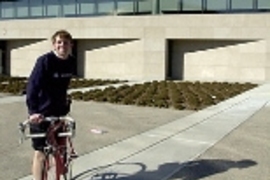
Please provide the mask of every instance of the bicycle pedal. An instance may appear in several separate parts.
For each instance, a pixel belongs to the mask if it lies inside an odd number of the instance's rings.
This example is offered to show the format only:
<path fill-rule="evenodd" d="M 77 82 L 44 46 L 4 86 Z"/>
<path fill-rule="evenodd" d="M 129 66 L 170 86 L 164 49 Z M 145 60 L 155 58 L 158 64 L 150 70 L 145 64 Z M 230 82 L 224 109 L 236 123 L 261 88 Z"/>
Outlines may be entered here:
<path fill-rule="evenodd" d="M 73 149 L 70 153 L 70 158 L 74 159 L 78 157 L 78 155 L 76 151 L 74 150 Z"/>
<path fill-rule="evenodd" d="M 72 159 L 74 159 L 78 158 L 78 154 L 74 152 L 73 151 L 70 155 L 71 160 Z"/>
<path fill-rule="evenodd" d="M 77 154 L 73 154 L 70 156 L 73 160 L 74 159 L 78 158 L 78 155 Z"/>

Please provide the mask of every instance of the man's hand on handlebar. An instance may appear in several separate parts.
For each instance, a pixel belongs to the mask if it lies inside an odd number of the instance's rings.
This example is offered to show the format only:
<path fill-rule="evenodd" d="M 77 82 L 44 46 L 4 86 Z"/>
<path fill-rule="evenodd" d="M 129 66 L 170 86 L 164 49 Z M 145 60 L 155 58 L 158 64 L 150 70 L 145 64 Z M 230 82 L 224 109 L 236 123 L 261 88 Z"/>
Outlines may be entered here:
<path fill-rule="evenodd" d="M 45 117 L 41 114 L 33 114 L 29 116 L 29 122 L 32 123 L 40 123 L 44 118 Z"/>

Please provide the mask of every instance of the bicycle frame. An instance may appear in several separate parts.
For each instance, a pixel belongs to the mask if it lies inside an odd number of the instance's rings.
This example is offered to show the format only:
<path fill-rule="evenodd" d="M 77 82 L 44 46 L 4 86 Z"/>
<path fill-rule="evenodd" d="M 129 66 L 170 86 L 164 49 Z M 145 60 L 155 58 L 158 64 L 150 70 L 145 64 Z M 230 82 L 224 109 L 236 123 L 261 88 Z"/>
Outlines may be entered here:
<path fill-rule="evenodd" d="M 56 167 L 55 168 L 52 174 L 56 173 L 52 180 L 60 180 L 60 177 L 63 176 L 65 180 L 69 180 L 66 173 L 70 172 L 69 178 L 71 178 L 71 168 L 72 160 L 77 157 L 77 156 L 74 150 L 71 138 L 75 136 L 75 124 L 74 120 L 69 117 L 49 117 L 44 119 L 51 122 L 51 123 L 46 133 L 32 134 L 25 135 L 25 129 L 29 122 L 29 121 L 20 124 L 20 129 L 22 134 L 21 141 L 28 138 L 35 138 L 46 137 L 47 146 L 44 149 L 45 158 L 42 175 L 42 180 L 50 180 L 48 175 L 48 173 L 52 166 Z"/>

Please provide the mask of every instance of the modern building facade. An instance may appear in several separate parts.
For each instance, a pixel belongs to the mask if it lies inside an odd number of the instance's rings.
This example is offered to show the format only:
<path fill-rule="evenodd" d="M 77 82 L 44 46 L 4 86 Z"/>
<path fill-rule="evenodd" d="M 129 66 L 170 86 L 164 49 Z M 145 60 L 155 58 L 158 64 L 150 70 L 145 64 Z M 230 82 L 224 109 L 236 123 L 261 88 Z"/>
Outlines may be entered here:
<path fill-rule="evenodd" d="M 270 0 L 264 0 L 14 0 L 0 1 L 0 47 L 1 51 L 0 64 L 0 73 L 15 76 L 28 76 L 34 64 L 37 57 L 51 48 L 49 38 L 57 29 L 66 29 L 71 32 L 75 40 L 73 53 L 77 58 L 77 74 L 82 77 L 89 78 L 139 80 L 163 80 L 167 79 L 182 80 L 217 81 L 260 82 L 270 81 Z"/>

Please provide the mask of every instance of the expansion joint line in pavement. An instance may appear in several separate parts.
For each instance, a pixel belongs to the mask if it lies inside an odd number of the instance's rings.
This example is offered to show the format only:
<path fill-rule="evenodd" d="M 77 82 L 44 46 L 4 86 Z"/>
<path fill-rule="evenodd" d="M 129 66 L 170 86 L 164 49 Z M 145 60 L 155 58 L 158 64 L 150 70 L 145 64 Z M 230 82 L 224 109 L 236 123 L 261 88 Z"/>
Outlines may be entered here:
<path fill-rule="evenodd" d="M 250 99 L 248 98 L 246 98 L 241 101 L 235 103 L 230 106 L 223 109 L 207 117 L 202 119 L 201 121 L 197 122 L 186 128 L 180 131 L 178 131 L 156 142 L 151 144 L 148 146 L 126 156 L 116 161 L 116 163 L 123 161 L 129 158 L 147 150 L 164 142 L 169 139 L 178 135 L 200 124 L 201 124 L 206 121 L 218 115 L 219 114 L 224 112 L 240 104 L 245 102 L 246 101 Z M 123 141 L 125 140 L 122 140 L 119 142 Z M 141 134 L 143 134 L 142 132 Z"/>
<path fill-rule="evenodd" d="M 242 103 L 245 103 L 250 98 L 246 98 L 222 109 L 222 110 L 216 112 L 204 118 L 200 121 L 193 124 L 186 128 L 176 132 L 170 135 L 165 137 L 160 140 L 153 143 L 137 151 L 112 162 L 105 165 L 103 165 L 93 168 L 87 170 L 75 176 L 74 178 L 81 178 L 89 173 L 89 172 L 94 173 L 100 170 L 101 169 L 105 169 L 113 166 L 119 164 L 121 164 L 126 160 L 134 156 L 143 152 L 156 146 L 177 135 L 186 131 L 204 122 L 216 116 L 221 113 L 223 113 L 236 106 Z M 124 139 L 119 141 L 116 143 L 120 143 L 126 140 L 127 139 Z M 137 134 L 140 135 L 146 132 L 141 132 L 143 133 Z M 184 164 L 183 167 L 185 166 Z M 196 156 L 198 156 L 197 154 Z M 181 169 L 180 167 L 179 169 Z"/>
<path fill-rule="evenodd" d="M 187 162 L 185 163 L 184 163 L 177 168 L 175 170 L 165 177 L 160 180 L 167 180 L 174 174 L 180 171 L 185 167 L 188 166 L 189 163 Z M 263 109 L 270 101 L 269 100 L 267 101 L 256 111 L 251 115 L 248 117 L 251 118 L 257 113 Z M 200 153 L 198 154 L 197 154 L 193 157 L 191 157 L 189 161 L 198 157 L 202 154 Z M 232 131 L 230 132 L 223 137 L 222 139 L 226 137 L 227 136 L 232 133 Z M 215 143 L 213 143 L 213 144 L 209 146 L 209 148 L 204 151 L 206 151 L 212 147 Z M 241 124 L 243 123 L 239 124 L 240 127 Z M 238 126 L 236 127 L 235 128 L 239 127 Z"/>

